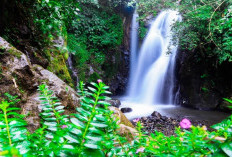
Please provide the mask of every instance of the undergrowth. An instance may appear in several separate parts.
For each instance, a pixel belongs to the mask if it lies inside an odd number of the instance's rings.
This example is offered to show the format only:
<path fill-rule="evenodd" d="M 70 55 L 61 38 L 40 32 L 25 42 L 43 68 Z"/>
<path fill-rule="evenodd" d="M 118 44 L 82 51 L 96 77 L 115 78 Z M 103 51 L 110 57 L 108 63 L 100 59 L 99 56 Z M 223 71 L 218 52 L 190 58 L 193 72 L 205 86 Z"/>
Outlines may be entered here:
<path fill-rule="evenodd" d="M 206 127 L 192 126 L 188 129 L 176 128 L 176 136 L 166 136 L 162 133 L 158 132 L 148 135 L 142 131 L 143 125 L 137 118 L 135 121 L 137 125 L 136 128 L 137 131 L 131 142 L 120 133 L 119 117 L 114 116 L 114 112 L 108 109 L 110 105 L 106 100 L 111 99 L 106 95 L 111 93 L 106 90 L 110 88 L 98 79 L 98 83 L 92 83 L 86 90 L 84 82 L 80 82 L 79 90 L 80 102 L 80 107 L 76 108 L 76 113 L 68 115 L 65 114 L 65 108 L 51 90 L 44 84 L 39 86 L 40 95 L 39 98 L 41 103 L 39 107 L 40 109 L 41 125 L 33 134 L 27 131 L 27 124 L 23 116 L 19 113 L 20 109 L 14 104 L 18 103 L 18 98 L 7 94 L 7 98 L 0 103 L 0 156 L 47 156 L 55 157 L 56 156 L 86 156 L 90 157 L 119 156 L 170 156 L 231 156 L 232 152 L 232 116 L 218 124 L 211 126 L 217 131 L 209 132 Z"/>

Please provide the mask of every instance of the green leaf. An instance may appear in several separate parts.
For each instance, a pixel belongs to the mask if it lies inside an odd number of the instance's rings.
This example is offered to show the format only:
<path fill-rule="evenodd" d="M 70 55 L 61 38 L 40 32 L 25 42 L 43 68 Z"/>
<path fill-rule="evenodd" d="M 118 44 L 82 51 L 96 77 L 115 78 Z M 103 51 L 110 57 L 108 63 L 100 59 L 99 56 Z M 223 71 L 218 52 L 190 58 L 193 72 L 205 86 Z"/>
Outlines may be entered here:
<path fill-rule="evenodd" d="M 75 147 L 71 145 L 66 144 L 62 146 L 63 149 L 72 150 L 76 149 L 75 148 Z"/>
<path fill-rule="evenodd" d="M 68 142 L 75 143 L 79 143 L 79 142 L 74 135 L 72 135 L 68 133 L 68 135 L 67 133 L 64 137 L 68 140 L 70 141 Z"/>
<path fill-rule="evenodd" d="M 10 112 L 8 111 L 18 110 L 22 110 L 19 108 L 9 108 L 5 111 Z"/>
<path fill-rule="evenodd" d="M 106 121 L 107 121 L 107 118 L 105 116 L 98 114 L 100 115 L 96 115 L 95 117 L 97 120 Z"/>
<path fill-rule="evenodd" d="M 6 124 L 0 121 L 0 128 L 2 128 L 6 126 Z"/>
<path fill-rule="evenodd" d="M 82 128 L 86 128 L 85 127 L 84 123 L 80 122 L 79 120 L 75 118 L 71 118 L 70 121 L 75 125 Z"/>
<path fill-rule="evenodd" d="M 88 89 L 95 93 L 97 92 L 97 90 L 91 87 L 88 87 Z"/>
<path fill-rule="evenodd" d="M 109 106 L 111 106 L 111 104 L 107 102 L 103 101 L 99 101 L 98 104 Z"/>
<path fill-rule="evenodd" d="M 44 122 L 44 125 L 49 126 L 57 126 L 57 122 Z"/>
<path fill-rule="evenodd" d="M 54 116 L 54 113 L 40 113 L 44 116 L 49 116 L 47 117 L 51 116 Z"/>
<path fill-rule="evenodd" d="M 12 121 L 8 124 L 12 127 L 16 127 L 17 125 L 17 127 L 22 126 L 26 126 L 28 124 L 26 122 L 13 120 L 14 121 Z"/>
<path fill-rule="evenodd" d="M 54 137 L 52 133 L 51 132 L 47 132 L 49 133 L 46 133 L 45 137 L 51 139 L 55 138 Z"/>
<path fill-rule="evenodd" d="M 98 84 L 93 82 L 89 83 L 91 84 L 97 88 L 99 88 Z"/>
<path fill-rule="evenodd" d="M 47 129 L 51 131 L 57 131 L 57 127 L 53 126 L 48 126 L 48 128 Z"/>
<path fill-rule="evenodd" d="M 104 89 L 105 89 L 105 90 L 110 88 L 108 87 L 110 86 L 105 86 L 101 88 Z"/>
<path fill-rule="evenodd" d="M 97 145 L 99 144 L 96 144 L 96 142 L 92 141 L 88 140 L 90 141 L 85 141 L 87 142 L 83 145 L 86 146 L 88 148 L 93 149 L 97 149 L 101 148 Z"/>
<path fill-rule="evenodd" d="M 106 124 L 98 123 L 89 123 L 93 126 L 103 128 L 107 127 L 107 125 Z"/>
<path fill-rule="evenodd" d="M 82 131 L 76 128 L 71 128 L 70 132 L 78 136 L 82 135 Z"/>
<path fill-rule="evenodd" d="M 52 117 L 50 118 L 44 118 L 45 121 L 56 121 L 56 118 Z"/>
<path fill-rule="evenodd" d="M 89 157 L 105 157 L 104 153 L 102 153 L 104 152 L 98 149 L 84 149 L 83 153 L 82 151 L 82 156 Z"/>
<path fill-rule="evenodd" d="M 75 117 L 79 119 L 78 120 L 82 121 L 83 122 L 87 122 L 88 120 L 87 116 L 89 115 L 85 116 L 86 115 L 82 116 L 81 114 L 75 114 Z"/>
<path fill-rule="evenodd" d="M 224 152 L 229 156 L 232 156 L 232 142 L 225 142 L 227 143 L 223 143 L 221 147 Z"/>
<path fill-rule="evenodd" d="M 225 100 L 232 104 L 232 100 L 226 98 L 222 98 Z"/>
<path fill-rule="evenodd" d="M 100 135 L 104 135 L 105 133 L 97 128 L 93 127 L 90 127 L 89 130 L 91 133 L 99 134 Z"/>
<path fill-rule="evenodd" d="M 55 110 L 59 110 L 64 109 L 64 106 L 59 106 L 55 108 Z"/>
<path fill-rule="evenodd" d="M 99 96 L 99 101 L 100 99 L 103 100 L 110 100 L 112 99 L 106 96 Z"/>
<path fill-rule="evenodd" d="M 61 113 L 65 112 L 65 110 L 59 110 L 56 112 Z"/>
<path fill-rule="evenodd" d="M 85 109 L 78 107 L 80 108 L 76 108 L 76 109 L 78 112 L 88 116 L 92 115 L 91 114 L 89 111 L 83 110 Z"/>
<path fill-rule="evenodd" d="M 84 96 L 83 101 L 89 104 L 94 104 L 95 103 L 94 100 L 93 100 L 89 98 L 85 97 Z"/>
<path fill-rule="evenodd" d="M 96 142 L 103 141 L 104 140 L 103 136 L 97 136 L 93 134 L 89 134 L 85 137 L 88 139 Z"/>

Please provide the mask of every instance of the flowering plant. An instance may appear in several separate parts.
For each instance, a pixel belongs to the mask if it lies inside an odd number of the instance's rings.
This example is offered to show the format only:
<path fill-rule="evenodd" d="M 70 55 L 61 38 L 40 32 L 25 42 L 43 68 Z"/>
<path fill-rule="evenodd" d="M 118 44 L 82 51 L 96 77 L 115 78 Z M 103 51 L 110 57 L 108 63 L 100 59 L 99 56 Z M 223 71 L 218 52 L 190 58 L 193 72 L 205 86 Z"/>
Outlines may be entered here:
<path fill-rule="evenodd" d="M 81 101 L 81 107 L 77 108 L 77 113 L 70 115 L 64 115 L 65 108 L 53 94 L 46 85 L 41 85 L 39 88 L 41 94 L 40 97 L 42 107 L 41 118 L 41 127 L 31 134 L 27 133 L 26 124 L 21 115 L 14 111 L 19 109 L 11 106 L 17 102 L 15 101 L 5 100 L 0 103 L 0 156 L 56 156 L 84 156 L 93 157 L 97 156 L 102 157 L 108 156 L 113 157 L 127 156 L 125 157 L 136 156 L 142 157 L 153 156 L 226 156 L 231 156 L 232 126 L 232 115 L 221 123 L 211 126 L 217 131 L 209 132 L 206 127 L 192 126 L 190 120 L 184 118 L 180 123 L 180 127 L 176 128 L 176 136 L 165 136 L 163 133 L 156 131 L 150 135 L 143 131 L 143 125 L 139 118 L 133 120 L 136 125 L 137 133 L 133 135 L 133 140 L 129 141 L 118 132 L 119 128 L 118 119 L 114 117 L 108 107 L 110 104 L 104 101 L 110 99 L 104 94 L 109 94 L 107 86 L 99 79 L 98 83 L 92 83 L 88 89 L 84 89 L 84 82 L 80 83 L 79 93 Z"/>

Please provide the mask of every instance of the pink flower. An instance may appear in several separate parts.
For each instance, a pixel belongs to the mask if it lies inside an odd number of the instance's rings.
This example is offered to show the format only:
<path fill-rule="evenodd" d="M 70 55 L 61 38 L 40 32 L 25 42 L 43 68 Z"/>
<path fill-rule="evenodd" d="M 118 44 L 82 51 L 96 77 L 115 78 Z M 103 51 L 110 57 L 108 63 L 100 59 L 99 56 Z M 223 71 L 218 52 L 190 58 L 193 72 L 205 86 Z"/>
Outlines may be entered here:
<path fill-rule="evenodd" d="M 100 79 L 97 80 L 98 84 L 99 83 L 103 81 Z"/>
<path fill-rule="evenodd" d="M 61 128 L 64 129 L 68 127 L 67 125 L 62 125 Z"/>
<path fill-rule="evenodd" d="M 136 153 L 137 155 L 140 151 L 141 153 L 144 152 L 145 148 L 144 147 L 140 147 L 142 148 L 137 149 Z"/>
<path fill-rule="evenodd" d="M 191 127 L 191 123 L 190 120 L 189 120 L 185 118 L 180 122 L 180 124 L 181 128 L 186 129 L 190 128 Z"/>
<path fill-rule="evenodd" d="M 140 119 L 141 118 L 137 118 L 132 121 L 136 123 L 140 120 Z"/>

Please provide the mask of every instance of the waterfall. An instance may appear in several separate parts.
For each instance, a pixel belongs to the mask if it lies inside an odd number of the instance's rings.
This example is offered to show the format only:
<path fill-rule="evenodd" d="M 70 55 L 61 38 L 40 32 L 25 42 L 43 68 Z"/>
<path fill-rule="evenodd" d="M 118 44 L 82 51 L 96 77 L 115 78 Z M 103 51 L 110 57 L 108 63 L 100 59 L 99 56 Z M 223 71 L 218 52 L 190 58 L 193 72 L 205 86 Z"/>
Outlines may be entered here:
<path fill-rule="evenodd" d="M 137 56 L 138 44 L 138 31 L 139 23 L 137 17 L 138 19 L 138 15 L 136 11 L 135 9 L 135 11 L 132 18 L 131 32 L 130 37 L 131 37 L 130 48 L 131 46 L 130 51 L 131 51 L 130 54 L 130 66 L 129 83 L 128 88 L 130 88 L 132 83 L 132 81 L 135 75 L 136 71 Z"/>
<path fill-rule="evenodd" d="M 148 33 L 143 43 L 137 60 L 131 53 L 131 65 L 130 79 L 128 94 L 128 98 L 133 101 L 137 103 L 150 104 L 173 104 L 174 102 L 173 87 L 174 89 L 174 76 L 175 58 L 177 51 L 177 47 L 172 42 L 172 33 L 171 29 L 173 24 L 178 20 L 181 20 L 181 18 L 177 11 L 168 10 L 160 13 L 156 19 L 154 20 Z M 136 54 L 136 47 L 135 43 L 131 45 L 131 52 Z M 133 36 L 132 41 L 133 42 L 137 40 L 135 36 Z M 132 31 L 133 34 L 133 28 Z"/>

